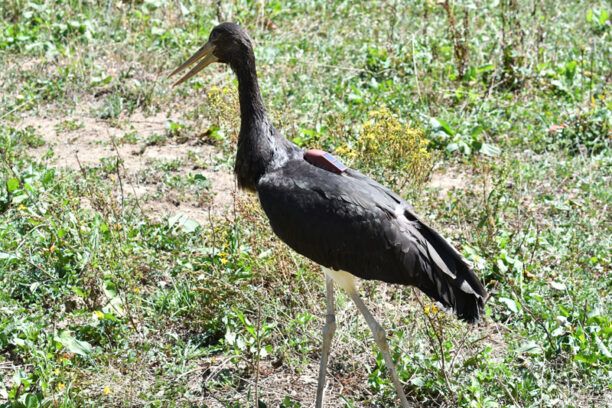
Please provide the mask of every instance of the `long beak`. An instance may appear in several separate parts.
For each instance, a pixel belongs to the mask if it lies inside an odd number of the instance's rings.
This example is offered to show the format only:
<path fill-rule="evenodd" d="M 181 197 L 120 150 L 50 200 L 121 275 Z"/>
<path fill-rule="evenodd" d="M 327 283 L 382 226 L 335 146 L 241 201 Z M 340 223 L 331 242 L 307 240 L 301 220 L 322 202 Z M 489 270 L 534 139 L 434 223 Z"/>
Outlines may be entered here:
<path fill-rule="evenodd" d="M 185 62 L 172 72 L 169 76 L 170 77 L 180 72 L 190 65 L 198 61 L 198 64 L 185 75 L 172 85 L 177 86 L 189 79 L 206 67 L 212 63 L 218 61 L 218 58 L 213 53 L 215 47 L 212 43 L 208 42 L 202 47 Z"/>

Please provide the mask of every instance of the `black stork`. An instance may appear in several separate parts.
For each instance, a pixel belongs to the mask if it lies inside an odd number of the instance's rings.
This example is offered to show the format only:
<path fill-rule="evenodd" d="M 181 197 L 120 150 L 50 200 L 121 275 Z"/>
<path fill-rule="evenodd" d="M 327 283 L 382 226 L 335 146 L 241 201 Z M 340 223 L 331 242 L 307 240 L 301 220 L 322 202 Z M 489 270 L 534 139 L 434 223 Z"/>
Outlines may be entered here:
<path fill-rule="evenodd" d="M 477 321 L 482 314 L 487 292 L 464 258 L 441 236 L 418 217 L 411 206 L 394 192 L 355 170 L 347 168 L 330 155 L 320 151 L 301 149 L 280 135 L 268 118 L 259 88 L 252 43 L 246 31 L 235 23 L 222 23 L 213 29 L 206 44 L 170 75 L 176 74 L 192 64 L 197 63 L 175 86 L 187 80 L 213 62 L 228 64 L 236 74 L 238 80 L 241 121 L 235 164 L 235 173 L 240 187 L 258 194 L 260 202 L 276 235 L 293 249 L 322 266 L 326 276 L 326 320 L 323 330 L 323 343 L 315 407 L 322 407 L 327 363 L 332 339 L 335 331 L 334 282 L 345 290 L 364 317 L 383 356 L 402 406 L 407 407 L 408 403 L 389 352 L 385 331 L 372 315 L 358 294 L 355 277 L 414 286 L 446 307 L 454 309 L 459 319 L 472 323 Z"/>

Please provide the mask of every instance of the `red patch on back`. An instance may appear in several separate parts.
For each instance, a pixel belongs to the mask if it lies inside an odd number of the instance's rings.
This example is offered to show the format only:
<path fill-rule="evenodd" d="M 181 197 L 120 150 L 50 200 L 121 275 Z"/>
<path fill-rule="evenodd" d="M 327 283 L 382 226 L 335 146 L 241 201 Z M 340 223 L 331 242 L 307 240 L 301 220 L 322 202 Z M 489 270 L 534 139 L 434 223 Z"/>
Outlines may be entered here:
<path fill-rule="evenodd" d="M 347 170 L 347 167 L 337 159 L 329 153 L 316 149 L 311 149 L 306 151 L 303 158 L 311 164 L 315 166 L 334 173 L 340 174 Z"/>

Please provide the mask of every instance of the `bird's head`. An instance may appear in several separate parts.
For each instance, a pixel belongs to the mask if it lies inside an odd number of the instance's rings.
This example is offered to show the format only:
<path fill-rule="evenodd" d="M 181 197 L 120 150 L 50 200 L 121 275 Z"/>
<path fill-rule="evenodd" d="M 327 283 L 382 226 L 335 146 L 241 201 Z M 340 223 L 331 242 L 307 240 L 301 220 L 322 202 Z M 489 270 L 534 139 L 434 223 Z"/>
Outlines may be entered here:
<path fill-rule="evenodd" d="M 197 62 L 194 67 L 174 84 L 176 86 L 189 79 L 206 67 L 212 63 L 217 62 L 229 64 L 234 70 L 238 69 L 242 65 L 248 63 L 248 58 L 252 56 L 252 45 L 251 40 L 246 31 L 237 24 L 229 22 L 218 24 L 211 32 L 208 41 L 194 54 L 190 58 L 171 73 L 170 76 L 172 76 L 189 66 Z"/>

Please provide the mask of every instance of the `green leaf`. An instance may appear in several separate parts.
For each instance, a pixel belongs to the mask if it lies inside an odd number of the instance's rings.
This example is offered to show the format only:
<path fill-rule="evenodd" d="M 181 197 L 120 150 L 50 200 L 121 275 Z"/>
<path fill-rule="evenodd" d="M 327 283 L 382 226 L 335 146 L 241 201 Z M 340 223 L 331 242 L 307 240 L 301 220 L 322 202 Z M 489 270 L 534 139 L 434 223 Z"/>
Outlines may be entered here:
<path fill-rule="evenodd" d="M 534 341 L 531 340 L 524 342 L 517 350 L 518 353 L 531 354 L 542 354 L 542 350 L 541 346 Z"/>
<path fill-rule="evenodd" d="M 518 309 L 517 305 L 515 301 L 511 299 L 503 297 L 501 297 L 497 299 L 499 302 L 505 304 L 508 309 L 514 313 L 518 313 Z"/>
<path fill-rule="evenodd" d="M 39 397 L 35 394 L 31 393 L 28 393 L 25 398 L 25 407 L 28 408 L 36 408 L 41 406 Z"/>
<path fill-rule="evenodd" d="M 573 60 L 566 62 L 565 69 L 565 76 L 567 81 L 572 82 L 575 76 L 577 67 L 577 61 Z"/>
<path fill-rule="evenodd" d="M 447 145 L 446 149 L 448 153 L 451 153 L 457 151 L 459 149 L 459 145 L 456 143 L 451 143 Z"/>
<path fill-rule="evenodd" d="M 169 226 L 171 227 L 176 226 L 180 227 L 183 231 L 187 233 L 191 233 L 197 230 L 201 225 L 196 221 L 187 217 L 185 214 L 178 213 L 168 219 Z"/>
<path fill-rule="evenodd" d="M 12 204 L 17 205 L 27 200 L 28 198 L 28 196 L 24 193 L 12 197 L 14 198 L 11 200 Z"/>
<path fill-rule="evenodd" d="M 225 137 L 224 133 L 219 126 L 215 125 L 213 125 L 205 132 L 207 136 L 216 141 L 222 141 Z"/>
<path fill-rule="evenodd" d="M 550 285 L 551 287 L 556 290 L 563 291 L 567 289 L 566 285 L 560 282 L 552 281 L 551 280 Z"/>
<path fill-rule="evenodd" d="M 422 377 L 418 377 L 418 376 L 410 379 L 410 383 L 418 387 L 422 387 L 425 383 L 424 379 Z"/>
<path fill-rule="evenodd" d="M 20 257 L 14 254 L 4 252 L 0 252 L 0 260 L 16 260 Z"/>
<path fill-rule="evenodd" d="M 16 178 L 9 178 L 6 183 L 8 192 L 10 193 L 13 192 L 19 188 L 20 184 L 18 179 Z"/>
<path fill-rule="evenodd" d="M 198 174 L 200 173 L 196 174 L 195 174 L 193 178 L 195 182 L 204 187 L 205 188 L 210 188 L 211 186 L 210 180 L 208 180 L 208 178 L 202 174 Z"/>
<path fill-rule="evenodd" d="M 102 310 L 105 314 L 108 314 L 120 316 L 124 316 L 125 312 L 123 306 L 122 299 L 118 296 L 111 299 L 106 306 L 103 307 Z"/>
<path fill-rule="evenodd" d="M 55 340 L 59 342 L 65 349 L 72 353 L 80 355 L 85 357 L 89 355 L 94 350 L 91 344 L 85 341 L 78 340 L 76 337 L 72 336 L 71 332 L 67 330 L 60 332 L 60 335 L 55 337 Z"/>
<path fill-rule="evenodd" d="M 70 288 L 74 294 L 82 298 L 86 298 L 87 296 L 87 294 L 83 289 L 76 286 L 73 286 Z"/>
<path fill-rule="evenodd" d="M 480 149 L 480 152 L 485 155 L 490 157 L 494 157 L 499 155 L 501 153 L 501 149 L 498 147 L 494 145 L 487 143 L 483 143 Z"/>
<path fill-rule="evenodd" d="M 94 86 L 101 86 L 110 84 L 112 81 L 112 76 L 108 75 L 106 76 L 95 76 L 91 78 L 91 85 Z"/>
<path fill-rule="evenodd" d="M 574 359 L 577 361 L 588 364 L 592 364 L 596 362 L 597 362 L 597 358 L 595 355 L 591 355 L 579 354 L 574 357 Z"/>
<path fill-rule="evenodd" d="M 440 119 L 432 117 L 430 120 L 430 124 L 433 129 L 434 127 L 434 130 L 440 130 L 444 131 L 444 132 L 449 135 L 454 137 L 455 133 L 452 129 L 448 124 L 448 123 Z"/>
<path fill-rule="evenodd" d="M 601 10 L 599 16 L 599 23 L 602 27 L 603 26 L 605 25 L 607 21 L 609 16 L 607 11 L 605 10 Z"/>
<path fill-rule="evenodd" d="M 495 69 L 495 65 L 493 64 L 486 64 L 477 68 L 477 72 L 480 73 L 494 71 Z"/>
<path fill-rule="evenodd" d="M 110 299 L 114 299 L 117 295 L 117 287 L 115 283 L 110 280 L 105 280 L 104 282 L 104 286 L 103 290 L 106 296 Z"/>
<path fill-rule="evenodd" d="M 270 257 L 273 253 L 272 249 L 265 249 L 267 250 L 263 250 L 258 256 L 259 259 L 262 259 Z"/>
<path fill-rule="evenodd" d="M 478 136 L 483 133 L 484 129 L 482 126 L 477 126 L 471 129 L 470 135 L 472 139 L 477 140 Z"/>
<path fill-rule="evenodd" d="M 612 355 L 606 346 L 600 338 L 596 335 L 594 335 L 595 341 L 599 350 L 601 354 L 608 358 L 612 358 Z"/>
<path fill-rule="evenodd" d="M 48 186 L 55 176 L 55 170 L 53 169 L 48 169 L 43 175 L 41 179 L 43 185 Z"/>

